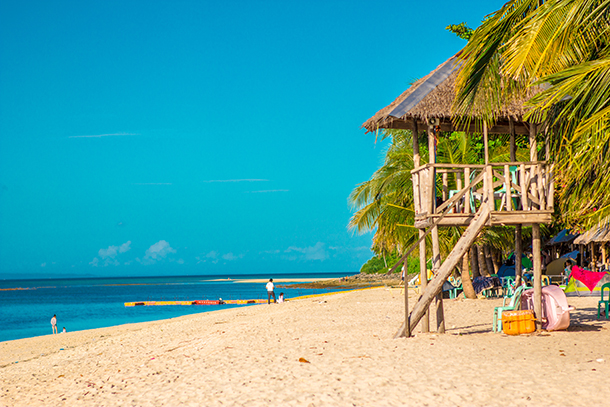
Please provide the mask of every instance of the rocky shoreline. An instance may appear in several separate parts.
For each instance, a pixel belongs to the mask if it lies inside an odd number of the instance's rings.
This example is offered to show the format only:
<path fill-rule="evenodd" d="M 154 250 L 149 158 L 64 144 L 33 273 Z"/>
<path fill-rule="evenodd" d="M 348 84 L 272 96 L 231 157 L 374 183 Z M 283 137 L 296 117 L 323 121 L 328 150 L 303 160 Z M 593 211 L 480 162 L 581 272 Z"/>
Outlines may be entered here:
<path fill-rule="evenodd" d="M 311 289 L 338 288 L 342 288 L 349 289 L 366 287 L 385 286 L 398 285 L 402 283 L 400 273 L 386 274 L 366 274 L 360 273 L 355 275 L 340 278 L 308 283 L 293 284 L 287 285 L 278 285 L 278 288 L 307 288 Z"/>

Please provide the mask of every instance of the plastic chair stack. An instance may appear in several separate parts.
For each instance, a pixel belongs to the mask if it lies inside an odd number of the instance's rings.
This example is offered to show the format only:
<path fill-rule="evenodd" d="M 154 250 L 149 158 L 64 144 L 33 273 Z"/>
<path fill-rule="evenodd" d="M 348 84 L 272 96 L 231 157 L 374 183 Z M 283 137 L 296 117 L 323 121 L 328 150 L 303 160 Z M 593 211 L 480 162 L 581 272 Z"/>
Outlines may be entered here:
<path fill-rule="evenodd" d="M 521 297 L 522 293 L 526 287 L 520 285 L 515 291 L 512 297 L 508 296 L 504 297 L 503 306 L 494 308 L 493 325 L 492 330 L 495 332 L 502 332 L 502 311 L 512 311 L 519 310 L 520 308 Z M 509 306 L 506 306 L 506 300 L 510 298 Z"/>

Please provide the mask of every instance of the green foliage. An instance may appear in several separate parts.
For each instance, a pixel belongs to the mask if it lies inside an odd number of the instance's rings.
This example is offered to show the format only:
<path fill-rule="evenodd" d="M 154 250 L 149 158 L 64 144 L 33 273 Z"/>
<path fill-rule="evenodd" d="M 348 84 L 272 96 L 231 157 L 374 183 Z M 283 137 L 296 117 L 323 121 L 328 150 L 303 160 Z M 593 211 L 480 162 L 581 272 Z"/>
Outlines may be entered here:
<path fill-rule="evenodd" d="M 610 161 L 606 160 L 610 152 L 610 37 L 609 0 L 550 0 L 542 2 L 538 0 L 510 0 L 499 10 L 489 16 L 474 33 L 460 56 L 463 64 L 456 83 L 457 96 L 453 107 L 459 116 L 467 116 L 473 111 L 482 112 L 483 117 L 492 123 L 505 104 L 512 101 L 528 100 L 525 120 L 546 125 L 551 141 L 551 160 L 555 162 L 557 204 L 564 223 L 573 227 L 579 224 L 586 227 L 610 215 Z"/>
<path fill-rule="evenodd" d="M 402 257 L 396 253 L 392 253 L 385 256 L 379 255 L 374 256 L 363 265 L 360 271 L 362 273 L 370 274 L 387 273 L 392 266 Z M 407 275 L 412 274 L 419 273 L 419 258 L 414 256 L 410 256 L 407 262 L 408 267 L 407 270 Z M 395 273 L 399 273 L 402 271 L 399 267 Z"/>
<path fill-rule="evenodd" d="M 465 22 L 456 25 L 452 24 L 446 27 L 445 29 L 453 33 L 462 39 L 469 40 L 473 34 L 474 30 L 468 27 Z"/>

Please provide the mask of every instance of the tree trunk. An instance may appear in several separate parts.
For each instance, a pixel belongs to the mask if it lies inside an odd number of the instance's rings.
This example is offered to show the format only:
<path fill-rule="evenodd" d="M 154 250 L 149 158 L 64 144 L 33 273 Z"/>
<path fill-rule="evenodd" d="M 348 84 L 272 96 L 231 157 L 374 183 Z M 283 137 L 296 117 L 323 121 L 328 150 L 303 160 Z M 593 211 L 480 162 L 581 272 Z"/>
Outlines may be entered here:
<path fill-rule="evenodd" d="M 472 277 L 473 279 L 480 276 L 479 270 L 478 259 L 478 253 L 477 246 L 473 245 L 470 249 L 471 264 L 472 272 Z"/>
<path fill-rule="evenodd" d="M 485 256 L 483 246 L 477 246 L 478 261 L 479 269 L 479 274 L 482 276 L 487 277 L 491 276 L 487 269 Z"/>
<path fill-rule="evenodd" d="M 500 252 L 492 248 L 491 251 L 491 258 L 493 263 L 494 273 L 497 275 L 499 271 L 501 262 L 501 259 Z"/>
<path fill-rule="evenodd" d="M 484 255 L 486 262 L 487 271 L 489 275 L 496 272 L 495 271 L 494 266 L 493 264 L 491 250 L 489 246 L 490 245 L 484 245 L 483 248 Z"/>
<path fill-rule="evenodd" d="M 477 297 L 475 291 L 473 287 L 472 282 L 469 271 L 469 267 L 468 254 L 465 254 L 462 259 L 461 278 L 464 297 L 470 299 L 476 299 Z"/>

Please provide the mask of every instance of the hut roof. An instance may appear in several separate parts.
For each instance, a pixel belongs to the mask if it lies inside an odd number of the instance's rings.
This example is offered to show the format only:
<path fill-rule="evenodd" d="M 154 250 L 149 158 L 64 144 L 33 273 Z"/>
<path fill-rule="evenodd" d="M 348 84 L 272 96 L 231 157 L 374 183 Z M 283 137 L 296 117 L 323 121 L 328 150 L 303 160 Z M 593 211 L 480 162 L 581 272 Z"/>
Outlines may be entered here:
<path fill-rule="evenodd" d="M 427 75 L 417 81 L 390 104 L 379 111 L 361 125 L 368 131 L 375 131 L 381 128 L 388 128 L 411 129 L 413 119 L 424 123 L 430 118 L 439 118 L 442 122 L 450 123 L 456 118 L 452 106 L 456 95 L 455 86 L 457 76 L 461 67 L 459 59 L 460 51 Z M 517 101 L 513 100 L 506 103 L 497 115 L 497 124 L 504 125 L 489 129 L 489 133 L 508 133 L 507 127 L 509 118 L 517 122 L 516 131 L 520 134 L 527 134 L 528 130 L 520 123 L 526 111 L 524 104 L 525 100 Z M 482 117 L 482 109 L 475 109 L 474 119 Z"/>
<path fill-rule="evenodd" d="M 574 240 L 574 244 L 585 245 L 592 243 L 599 243 L 606 242 L 610 241 L 610 225 L 606 223 L 607 224 L 599 224 L 592 228 L 587 231 Z"/>
<path fill-rule="evenodd" d="M 547 245 L 556 245 L 564 243 L 569 243 L 576 239 L 579 235 L 580 234 L 571 234 L 569 230 L 565 229 L 561 231 L 555 236 L 547 242 Z"/>

